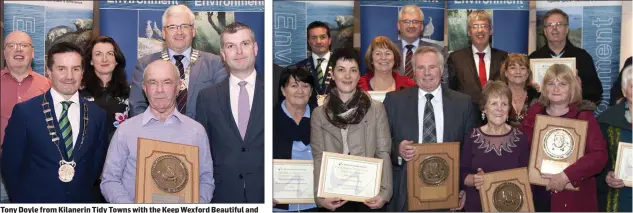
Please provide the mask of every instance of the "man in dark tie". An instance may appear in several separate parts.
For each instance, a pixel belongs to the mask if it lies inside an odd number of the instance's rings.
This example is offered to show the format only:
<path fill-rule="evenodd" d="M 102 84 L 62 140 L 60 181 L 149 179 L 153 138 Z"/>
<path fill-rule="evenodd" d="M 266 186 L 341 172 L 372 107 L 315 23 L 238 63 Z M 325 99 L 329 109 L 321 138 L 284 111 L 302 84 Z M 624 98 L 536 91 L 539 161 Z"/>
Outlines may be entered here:
<path fill-rule="evenodd" d="M 196 32 L 196 28 L 194 24 L 195 17 L 192 11 L 185 5 L 175 5 L 168 8 L 164 13 L 162 19 L 162 35 L 165 41 L 166 48 L 160 52 L 145 56 L 139 59 L 136 64 L 132 82 L 129 100 L 130 106 L 130 116 L 142 114 L 148 108 L 148 102 L 142 88 L 143 73 L 145 68 L 152 62 L 156 60 L 162 60 L 169 61 L 178 67 L 181 79 L 182 85 L 177 98 L 177 108 L 179 112 L 191 118 L 195 117 L 196 98 L 200 90 L 219 82 L 225 79 L 227 75 L 224 69 L 220 56 L 191 48 L 191 44 Z"/>
<path fill-rule="evenodd" d="M 388 93 L 383 102 L 385 106 L 391 132 L 392 144 L 393 183 L 394 193 L 392 199 L 387 207 L 387 211 L 398 212 L 407 211 L 407 167 L 406 163 L 414 157 L 415 149 L 412 144 L 421 143 L 462 142 L 465 134 L 474 127 L 476 118 L 470 97 L 441 85 L 440 80 L 444 70 L 442 53 L 433 47 L 424 46 L 416 49 L 413 57 L 414 71 L 414 76 L 417 86 Z M 464 199 L 465 193 L 460 192 L 460 199 Z M 460 200 L 460 205 L 464 203 Z"/>
<path fill-rule="evenodd" d="M 327 81 L 331 68 L 329 59 L 331 54 L 330 50 L 331 46 L 331 38 L 330 29 L 326 22 L 314 21 L 308 25 L 307 30 L 308 50 L 312 52 L 309 57 L 299 62 L 295 65 L 299 67 L 308 67 L 315 78 L 316 82 L 316 89 L 317 93 L 322 95 L 326 93 L 327 85 L 330 83 Z"/>
<path fill-rule="evenodd" d="M 406 5 L 398 12 L 398 21 L 397 25 L 399 40 L 401 40 L 401 52 L 403 56 L 401 66 L 399 71 L 401 75 L 407 76 L 413 79 L 414 77 L 414 72 L 412 60 L 413 54 L 419 46 L 428 46 L 433 47 L 442 53 L 443 58 L 446 58 L 446 52 L 443 47 L 423 40 L 422 39 L 424 28 L 424 14 L 422 10 L 419 6 L 412 4 Z M 442 77 L 442 83 L 445 84 L 448 77 L 445 73 Z"/>
<path fill-rule="evenodd" d="M 215 190 L 212 203 L 264 203 L 264 84 L 263 75 L 258 74 L 255 70 L 255 62 L 258 48 L 254 32 L 248 26 L 238 22 L 234 22 L 226 27 L 220 36 L 222 57 L 230 74 L 228 78 L 221 82 L 205 89 L 200 92 L 196 108 L 196 120 L 204 126 L 208 134 L 213 159 Z"/>
<path fill-rule="evenodd" d="M 484 10 L 475 10 L 469 14 L 467 23 L 468 32 L 472 45 L 468 47 L 451 53 L 448 58 L 447 63 L 447 69 L 449 77 L 449 88 L 471 96 L 473 103 L 478 106 L 481 92 L 487 82 L 499 79 L 501 63 L 507 58 L 508 53 L 502 50 L 490 47 L 490 38 L 493 34 L 491 16 Z M 479 112 L 479 106 L 473 108 Z"/>

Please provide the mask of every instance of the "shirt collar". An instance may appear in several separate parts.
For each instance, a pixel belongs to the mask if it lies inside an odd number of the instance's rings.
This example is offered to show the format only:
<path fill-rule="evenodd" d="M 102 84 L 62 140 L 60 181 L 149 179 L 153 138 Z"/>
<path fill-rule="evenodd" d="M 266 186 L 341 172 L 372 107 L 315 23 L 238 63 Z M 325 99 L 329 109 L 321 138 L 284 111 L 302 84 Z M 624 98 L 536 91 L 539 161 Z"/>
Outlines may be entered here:
<path fill-rule="evenodd" d="M 242 80 L 231 74 L 229 78 L 229 84 L 232 86 L 238 86 L 238 83 L 242 81 L 246 81 L 247 82 L 247 86 L 250 85 L 255 85 L 256 75 L 256 70 L 253 70 L 253 72 L 243 80 Z"/>
<path fill-rule="evenodd" d="M 0 76 L 10 75 L 10 70 L 9 72 L 8 67 L 4 66 L 6 67 L 4 68 L 0 71 Z M 25 78 L 26 80 L 26 77 L 31 77 L 32 77 L 34 72 L 32 68 L 29 68 L 28 74 L 27 75 Z M 14 77 L 12 76 L 11 76 L 12 78 Z"/>
<path fill-rule="evenodd" d="M 160 121 L 160 119 L 155 116 L 151 111 L 151 107 L 149 105 L 142 115 L 142 125 L 144 126 L 148 125 L 150 121 L 154 120 L 156 121 Z M 178 121 L 178 122 L 182 122 L 184 114 L 183 116 L 178 110 L 174 109 L 171 115 L 167 116 L 165 123 L 166 124 L 172 123 Z M 171 119 L 174 118 L 176 119 Z"/>
<path fill-rule="evenodd" d="M 405 40 L 403 38 L 402 43 L 402 49 L 405 50 L 406 50 L 406 46 L 409 45 L 409 43 Z M 420 40 L 418 39 L 417 39 L 412 43 L 410 44 L 412 45 L 415 47 L 413 48 L 417 48 L 419 45 Z"/>
<path fill-rule="evenodd" d="M 185 57 L 184 59 L 185 59 L 189 60 L 192 50 L 191 46 L 189 47 L 183 51 L 182 55 L 186 56 Z M 178 53 L 177 53 L 171 49 L 168 48 L 168 52 L 170 57 L 170 59 L 174 59 L 173 57 L 174 55 L 178 55 Z"/>
<path fill-rule="evenodd" d="M 65 100 L 65 98 L 54 89 L 56 88 L 51 88 L 50 92 L 51 94 L 52 100 L 55 105 L 60 104 L 61 104 L 62 101 L 72 101 L 74 105 L 75 104 L 80 104 L 79 99 L 79 92 L 77 91 L 73 94 L 69 100 Z"/>
<path fill-rule="evenodd" d="M 481 52 L 485 53 L 486 56 L 490 55 L 490 45 L 487 45 L 485 49 Z M 478 49 L 473 45 L 471 45 L 472 51 L 473 51 L 473 55 L 477 55 L 478 57 L 477 53 L 479 53 Z"/>
<path fill-rule="evenodd" d="M 330 61 L 329 60 L 331 53 L 329 50 L 328 52 L 321 57 L 320 58 L 317 54 L 313 53 L 312 52 L 312 57 L 314 61 L 317 61 L 317 59 L 321 58 L 325 59 L 324 62 Z"/>
<path fill-rule="evenodd" d="M 281 104 L 282 109 L 285 114 L 289 117 L 292 118 L 292 117 L 288 111 L 285 105 L 286 101 L 287 100 L 283 100 Z M 303 116 L 305 118 L 310 118 L 310 109 L 309 104 L 306 104 L 306 109 Z"/>
<path fill-rule="evenodd" d="M 437 85 L 439 86 L 433 91 L 429 93 L 431 93 L 434 97 L 434 99 L 440 97 L 441 97 L 442 90 L 441 85 Z M 420 88 L 418 88 L 419 90 L 418 95 L 418 99 L 420 100 L 424 99 L 424 100 L 426 99 L 425 95 L 430 92 L 428 92 L 425 91 Z"/>
<path fill-rule="evenodd" d="M 552 58 L 558 58 L 562 57 L 562 55 L 569 49 L 567 48 L 574 45 L 568 40 L 567 39 L 564 47 L 559 54 L 557 54 L 550 49 L 549 45 L 546 44 L 545 46 L 546 46 L 548 52 Z"/>

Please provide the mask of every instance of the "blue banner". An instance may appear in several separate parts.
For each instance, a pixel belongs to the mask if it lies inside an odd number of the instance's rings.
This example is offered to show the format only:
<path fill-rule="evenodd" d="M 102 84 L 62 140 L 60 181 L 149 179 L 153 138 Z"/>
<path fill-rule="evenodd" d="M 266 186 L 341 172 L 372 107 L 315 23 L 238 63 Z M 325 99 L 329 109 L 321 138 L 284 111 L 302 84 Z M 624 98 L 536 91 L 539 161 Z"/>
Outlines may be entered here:
<path fill-rule="evenodd" d="M 170 6 L 178 4 L 185 4 L 185 1 L 127 1 L 109 0 L 100 2 L 101 35 L 107 35 L 116 40 L 125 55 L 127 63 L 126 68 L 127 80 L 131 81 L 137 59 L 147 55 L 162 51 L 164 41 L 161 35 L 162 23 L 162 16 L 165 10 Z M 220 35 L 225 26 L 236 21 L 246 24 L 253 29 L 258 45 L 258 53 L 256 61 L 256 69 L 258 73 L 264 73 L 264 0 L 254 0 L 252 1 L 186 1 L 187 6 L 194 12 L 195 17 L 196 35 L 192 43 L 193 48 L 220 55 Z M 133 24 L 120 24 L 129 22 Z"/>
<path fill-rule="evenodd" d="M 448 48 L 450 52 L 471 46 L 470 39 L 467 34 L 468 16 L 472 10 L 485 10 L 490 14 L 492 21 L 492 27 L 491 46 L 511 53 L 522 53 L 527 54 L 528 50 L 529 22 L 529 1 L 448 1 L 448 19 L 451 24 L 448 27 Z"/>
<path fill-rule="evenodd" d="M 416 4 L 422 9 L 424 16 L 424 29 L 422 33 L 422 40 L 444 47 L 444 28 L 445 24 L 444 15 L 444 0 L 430 0 L 422 2 L 416 0 L 404 1 L 387 1 L 369 0 L 360 2 L 361 48 L 361 69 L 364 74 L 365 69 L 364 56 L 367 49 L 372 40 L 378 36 L 386 36 L 400 48 L 401 44 L 397 27 L 399 10 L 404 6 L 410 4 Z"/>
<path fill-rule="evenodd" d="M 592 56 L 597 73 L 603 87 L 602 100 L 594 112 L 597 115 L 606 110 L 610 99 L 610 91 L 614 81 L 617 79 L 619 72 L 622 12 L 621 2 L 609 5 L 599 4 L 592 5 L 592 4 L 581 5 L 565 2 L 554 6 L 546 4 L 542 6 L 537 3 L 537 49 L 547 44 L 543 32 L 543 16 L 549 9 L 558 8 L 566 12 L 569 17 L 569 32 L 568 37 L 572 44 L 576 46 L 585 49 Z"/>
<path fill-rule="evenodd" d="M 353 12 L 353 1 L 307 1 L 303 2 L 285 1 L 274 1 L 273 24 L 274 28 L 273 33 L 273 41 L 274 63 L 284 67 L 288 65 L 294 64 L 306 58 L 310 53 L 308 49 L 307 36 L 307 26 L 314 21 L 321 21 L 327 23 L 330 29 L 331 43 L 331 50 L 341 47 L 353 47 L 353 25 L 354 21 Z"/>

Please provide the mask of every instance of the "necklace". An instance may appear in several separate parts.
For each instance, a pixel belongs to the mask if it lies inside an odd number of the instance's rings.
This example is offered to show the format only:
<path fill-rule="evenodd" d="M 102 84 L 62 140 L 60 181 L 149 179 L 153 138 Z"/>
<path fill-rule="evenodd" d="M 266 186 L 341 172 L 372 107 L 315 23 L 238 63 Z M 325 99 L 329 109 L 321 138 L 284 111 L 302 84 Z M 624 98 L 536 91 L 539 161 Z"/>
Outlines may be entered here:
<path fill-rule="evenodd" d="M 188 88 L 188 85 L 191 67 L 194 65 L 197 60 L 199 56 L 199 50 L 193 49 L 192 50 L 191 55 L 191 59 L 189 64 L 185 70 L 184 73 L 184 77 L 181 76 L 181 86 L 180 91 L 184 90 Z M 162 60 L 170 62 L 169 54 L 167 49 L 165 49 L 161 52 L 161 56 Z"/>
<path fill-rule="evenodd" d="M 46 99 L 46 95 L 43 95 L 43 102 L 41 105 L 47 126 L 48 132 L 51 137 L 51 141 L 55 144 L 60 154 L 61 159 L 59 162 L 58 176 L 61 182 L 71 182 L 74 176 L 76 164 L 74 159 L 65 159 L 59 147 L 59 138 L 57 134 L 50 107 L 49 103 Z M 84 110 L 84 116 L 83 129 L 82 133 L 79 148 L 76 150 L 80 150 L 84 142 L 87 128 L 88 120 L 88 108 L 86 103 L 83 104 Z"/>

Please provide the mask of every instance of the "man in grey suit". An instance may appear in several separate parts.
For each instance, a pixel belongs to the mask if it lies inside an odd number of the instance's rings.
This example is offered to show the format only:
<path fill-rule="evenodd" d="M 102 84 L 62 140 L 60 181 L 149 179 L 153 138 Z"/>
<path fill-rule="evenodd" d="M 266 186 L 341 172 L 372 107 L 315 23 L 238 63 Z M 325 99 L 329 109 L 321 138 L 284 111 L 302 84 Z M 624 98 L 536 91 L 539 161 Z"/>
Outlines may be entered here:
<path fill-rule="evenodd" d="M 443 63 L 444 59 L 440 51 L 432 47 L 425 46 L 416 49 L 413 57 L 414 69 L 414 77 L 418 87 L 412 87 L 402 90 L 387 93 L 383 103 L 387 112 L 392 139 L 393 189 L 394 194 L 391 201 L 387 207 L 387 211 L 399 212 L 407 210 L 407 175 L 406 162 L 414 158 L 415 147 L 410 146 L 414 143 L 425 143 L 462 142 L 465 134 L 474 127 L 475 116 L 473 107 L 469 96 L 463 94 L 440 85 L 440 80 L 444 68 Z M 465 193 L 460 192 L 460 197 L 465 200 Z M 460 199 L 460 208 L 464 202 Z"/>
<path fill-rule="evenodd" d="M 413 79 L 414 75 L 412 57 L 417 48 L 424 46 L 429 46 L 436 49 L 442 53 L 443 58 L 446 58 L 446 52 L 442 46 L 422 40 L 424 29 L 425 31 L 424 20 L 424 14 L 421 8 L 413 3 L 409 5 L 405 5 L 398 13 L 398 21 L 397 26 L 400 43 L 400 49 L 402 56 L 402 63 L 399 71 L 401 75 L 407 76 Z M 446 72 L 442 77 L 442 84 L 447 85 L 448 75 Z M 433 33 L 434 29 L 430 30 L 426 33 Z"/>
<path fill-rule="evenodd" d="M 152 62 L 156 60 L 162 60 L 169 61 L 177 66 L 181 75 L 182 86 L 177 98 L 177 108 L 179 112 L 186 115 L 191 118 L 195 117 L 196 98 L 200 90 L 216 83 L 220 82 L 226 78 L 227 74 L 224 70 L 224 66 L 219 56 L 209 53 L 194 49 L 191 46 L 193 38 L 196 30 L 194 24 L 195 17 L 192 11 L 185 5 L 175 5 L 168 8 L 164 13 L 162 17 L 162 22 L 163 26 L 162 33 L 166 47 L 163 51 L 142 57 L 137 61 L 133 78 L 129 100 L 131 107 L 130 112 L 130 116 L 140 115 L 148 108 L 148 102 L 142 89 L 142 83 L 143 73 L 146 67 Z"/>
<path fill-rule="evenodd" d="M 224 81 L 202 90 L 198 96 L 198 100 L 196 108 L 196 120 L 204 126 L 208 135 L 213 158 L 214 176 L 216 188 L 212 203 L 264 203 L 264 84 L 263 75 L 258 74 L 255 70 L 255 62 L 258 48 L 253 31 L 248 26 L 238 22 L 234 22 L 226 27 L 220 36 L 222 57 L 230 74 Z"/>

